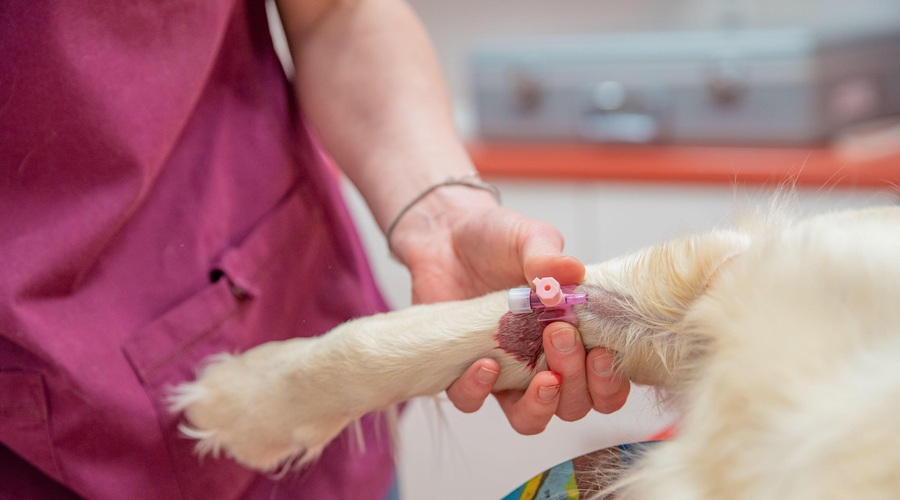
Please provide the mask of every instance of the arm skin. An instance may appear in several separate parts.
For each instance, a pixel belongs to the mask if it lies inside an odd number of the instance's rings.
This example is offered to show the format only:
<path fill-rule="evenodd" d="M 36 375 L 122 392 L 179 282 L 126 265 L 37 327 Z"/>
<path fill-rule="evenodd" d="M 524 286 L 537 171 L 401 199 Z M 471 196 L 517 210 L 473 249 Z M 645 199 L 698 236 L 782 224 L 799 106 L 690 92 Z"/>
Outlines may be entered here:
<path fill-rule="evenodd" d="M 295 85 L 304 114 L 338 164 L 361 192 L 383 231 L 403 206 L 430 185 L 475 171 L 455 128 L 449 99 L 431 42 L 411 8 L 401 0 L 277 0 L 296 70 Z M 562 282 L 579 282 L 585 269 L 576 259 L 562 256 L 563 240 L 557 229 L 498 206 L 489 193 L 465 187 L 444 187 L 427 196 L 400 220 L 390 242 L 396 256 L 409 268 L 413 282 L 413 301 L 424 302 L 468 298 L 494 290 L 516 286 L 536 276 L 553 276 Z M 585 354 L 574 328 L 556 323 L 545 330 L 545 347 L 551 371 L 539 373 L 525 392 L 496 394 L 513 428 L 525 435 L 542 431 L 555 413 L 567 421 L 581 418 L 592 409 L 609 413 L 621 407 L 627 398 L 629 382 L 609 375 L 609 354 L 601 349 Z M 449 398 L 463 411 L 476 411 L 491 391 L 499 370 L 495 361 L 482 358 L 447 390 Z M 556 349 L 550 339 L 575 335 L 575 347 Z M 592 369 L 594 361 L 599 361 L 600 373 Z"/>

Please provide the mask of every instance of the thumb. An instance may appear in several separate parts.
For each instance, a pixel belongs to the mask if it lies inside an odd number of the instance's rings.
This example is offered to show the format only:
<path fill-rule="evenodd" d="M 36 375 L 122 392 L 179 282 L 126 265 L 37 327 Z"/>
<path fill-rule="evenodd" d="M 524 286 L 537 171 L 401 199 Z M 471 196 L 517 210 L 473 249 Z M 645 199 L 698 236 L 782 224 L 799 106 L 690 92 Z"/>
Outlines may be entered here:
<path fill-rule="evenodd" d="M 530 221 L 522 226 L 523 235 L 520 239 L 519 255 L 522 259 L 522 265 L 528 284 L 536 277 L 553 277 L 562 284 L 572 284 L 579 283 L 583 280 L 585 272 L 584 265 L 576 258 L 562 255 L 562 250 L 564 246 L 564 239 L 560 232 L 550 224 L 539 221 Z"/>

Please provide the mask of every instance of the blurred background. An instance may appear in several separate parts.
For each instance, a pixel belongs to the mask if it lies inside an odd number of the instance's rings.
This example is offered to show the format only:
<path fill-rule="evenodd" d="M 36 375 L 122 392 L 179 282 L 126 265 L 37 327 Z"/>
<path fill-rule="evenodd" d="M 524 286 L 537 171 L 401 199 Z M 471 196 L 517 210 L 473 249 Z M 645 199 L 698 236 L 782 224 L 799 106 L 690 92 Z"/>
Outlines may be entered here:
<path fill-rule="evenodd" d="M 896 0 L 794 0 L 788 2 L 773 0 L 639 0 L 626 2 L 606 0 L 569 0 L 558 2 L 535 0 L 501 0 L 489 2 L 432 0 L 410 0 L 411 4 L 421 17 L 433 39 L 450 87 L 461 129 L 467 137 L 478 136 L 474 55 L 498 39 L 513 38 L 521 48 L 496 55 L 495 62 L 521 61 L 541 53 L 541 43 L 573 36 L 585 37 L 621 34 L 647 34 L 651 44 L 647 51 L 661 54 L 656 62 L 664 63 L 663 54 L 673 46 L 663 35 L 673 32 L 688 33 L 718 31 L 734 34 L 784 30 L 806 33 L 813 42 L 822 40 L 865 38 L 877 33 L 893 33 L 896 38 L 900 24 L 900 3 Z M 615 58 L 624 63 L 639 50 L 634 42 L 594 47 L 599 54 L 593 59 L 595 69 L 601 70 Z M 694 62 L 712 62 L 715 56 L 730 56 L 736 64 L 752 65 L 754 61 L 741 59 L 741 53 L 721 54 L 725 47 L 707 46 L 693 52 Z M 795 43 L 785 39 L 784 54 L 777 54 L 777 48 L 768 55 L 770 60 L 803 59 Z M 895 37 L 893 59 L 881 61 L 890 65 L 895 79 L 900 64 Z M 558 52 L 575 60 L 578 45 L 585 46 L 581 39 L 571 50 Z M 581 51 L 582 62 L 591 60 L 589 48 Z M 755 45 L 765 44 L 767 36 L 760 32 Z M 569 85 L 597 84 L 601 82 L 569 81 Z M 758 61 L 765 70 L 774 71 L 774 65 Z M 755 42 L 751 41 L 743 47 L 751 52 Z M 894 94 L 900 85 L 894 80 Z M 521 47 L 523 41 L 532 47 Z M 877 49 L 871 56 L 877 58 Z"/>
<path fill-rule="evenodd" d="M 410 0 L 432 37 L 448 81 L 459 126 L 484 177 L 501 188 L 505 205 L 558 226 L 567 239 L 566 252 L 590 264 L 692 231 L 706 230 L 731 221 L 736 213 L 766 201 L 779 186 L 794 184 L 800 213 L 897 202 L 900 177 L 900 138 L 895 120 L 900 111 L 900 0 L 632 0 L 627 2 L 603 0 Z M 595 414 L 575 424 L 556 420 L 539 436 L 523 437 L 512 431 L 493 399 L 477 414 L 463 415 L 441 398 L 410 403 L 401 424 L 400 465 L 401 495 L 408 499 L 498 499 L 538 472 L 579 454 L 648 437 L 673 419 L 646 389 L 635 388 L 625 409 L 611 416 Z M 351 186 L 346 189 L 383 291 L 395 308 L 409 305 L 409 279 L 402 267 L 389 257 L 381 234 Z"/>

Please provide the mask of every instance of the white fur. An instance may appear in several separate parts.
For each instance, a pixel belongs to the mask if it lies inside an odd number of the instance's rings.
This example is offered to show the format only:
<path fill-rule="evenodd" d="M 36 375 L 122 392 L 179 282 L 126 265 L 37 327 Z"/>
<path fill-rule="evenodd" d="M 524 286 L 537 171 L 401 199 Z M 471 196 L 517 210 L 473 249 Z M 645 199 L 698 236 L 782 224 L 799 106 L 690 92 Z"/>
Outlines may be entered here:
<path fill-rule="evenodd" d="M 592 303 L 578 310 L 581 333 L 587 347 L 607 346 L 617 350 L 617 367 L 635 382 L 654 385 L 683 412 L 678 438 L 649 451 L 638 467 L 618 484 L 618 498 L 797 498 L 900 498 L 900 208 L 888 208 L 824 216 L 798 222 L 772 220 L 737 231 L 720 231 L 687 237 L 589 268 L 584 284 Z M 204 368 L 197 381 L 179 388 L 172 408 L 184 411 L 201 451 L 221 450 L 250 467 L 268 471 L 296 458 L 303 463 L 311 460 L 349 423 L 364 414 L 418 396 L 440 393 L 478 357 L 492 356 L 502 364 L 498 389 L 525 387 L 533 373 L 526 365 L 498 348 L 495 336 L 499 318 L 507 311 L 504 291 L 476 299 L 422 306 L 347 322 L 322 337 L 266 344 L 234 357 L 221 358 Z"/>

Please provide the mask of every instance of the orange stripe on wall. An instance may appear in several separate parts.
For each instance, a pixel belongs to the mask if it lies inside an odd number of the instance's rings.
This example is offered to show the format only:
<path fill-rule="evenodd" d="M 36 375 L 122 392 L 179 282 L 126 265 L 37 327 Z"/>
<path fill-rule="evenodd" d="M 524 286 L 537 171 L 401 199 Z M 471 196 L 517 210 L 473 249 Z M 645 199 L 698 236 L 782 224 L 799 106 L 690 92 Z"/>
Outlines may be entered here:
<path fill-rule="evenodd" d="M 841 157 L 835 150 L 825 147 L 795 148 L 672 146 L 619 146 L 578 144 L 503 143 L 471 143 L 468 149 L 477 167 L 484 177 L 510 177 L 535 179 L 632 181 L 776 185 L 787 182 L 802 186 L 873 187 L 900 186 L 900 152 L 874 159 L 854 160 Z"/>

